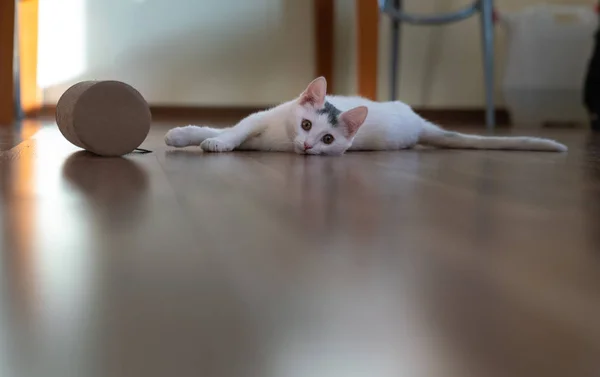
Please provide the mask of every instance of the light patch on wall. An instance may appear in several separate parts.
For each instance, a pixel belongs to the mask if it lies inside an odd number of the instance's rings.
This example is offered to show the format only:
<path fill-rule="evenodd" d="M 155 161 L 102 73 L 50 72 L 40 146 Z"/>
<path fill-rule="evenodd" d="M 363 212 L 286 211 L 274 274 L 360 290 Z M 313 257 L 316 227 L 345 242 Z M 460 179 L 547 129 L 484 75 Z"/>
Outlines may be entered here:
<path fill-rule="evenodd" d="M 38 84 L 41 89 L 56 85 L 81 75 L 86 69 L 85 25 L 86 21 L 85 6 L 86 0 L 39 0 L 39 34 L 38 67 Z"/>

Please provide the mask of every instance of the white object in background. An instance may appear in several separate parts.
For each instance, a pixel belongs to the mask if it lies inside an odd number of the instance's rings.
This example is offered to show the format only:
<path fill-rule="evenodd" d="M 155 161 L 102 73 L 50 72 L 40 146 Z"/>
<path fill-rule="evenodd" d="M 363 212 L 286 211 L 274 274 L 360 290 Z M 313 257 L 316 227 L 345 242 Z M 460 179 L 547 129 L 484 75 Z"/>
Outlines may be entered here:
<path fill-rule="evenodd" d="M 528 8 L 521 12 L 501 16 L 501 20 L 508 32 L 508 44 L 507 65 L 503 82 L 503 89 L 506 105 L 516 126 L 539 126 L 547 122 L 565 122 L 588 123 L 588 117 L 583 104 L 583 86 L 589 60 L 593 50 L 594 36 L 599 19 L 593 9 L 582 6 L 539 5 Z"/>

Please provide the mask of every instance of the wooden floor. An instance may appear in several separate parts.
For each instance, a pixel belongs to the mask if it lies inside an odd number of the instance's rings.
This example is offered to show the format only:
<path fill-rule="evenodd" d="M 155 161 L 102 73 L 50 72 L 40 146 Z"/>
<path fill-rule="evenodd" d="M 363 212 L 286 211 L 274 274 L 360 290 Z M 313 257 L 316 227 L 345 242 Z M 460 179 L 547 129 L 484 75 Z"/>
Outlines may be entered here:
<path fill-rule="evenodd" d="M 342 157 L 307 157 L 290 154 L 239 153 L 206 155 L 196 150 L 170 150 L 161 143 L 166 127 L 180 124 L 156 124 L 143 146 L 154 152 L 109 159 L 90 156 L 69 145 L 53 126 L 30 124 L 22 129 L 31 134 L 5 137 L 0 162 L 0 230 L 0 375 L 8 377 L 168 376 L 261 377 L 399 377 L 481 377 L 600 376 L 600 140 L 580 131 L 533 132 L 557 138 L 570 146 L 569 154 L 430 150 L 348 154 Z"/>

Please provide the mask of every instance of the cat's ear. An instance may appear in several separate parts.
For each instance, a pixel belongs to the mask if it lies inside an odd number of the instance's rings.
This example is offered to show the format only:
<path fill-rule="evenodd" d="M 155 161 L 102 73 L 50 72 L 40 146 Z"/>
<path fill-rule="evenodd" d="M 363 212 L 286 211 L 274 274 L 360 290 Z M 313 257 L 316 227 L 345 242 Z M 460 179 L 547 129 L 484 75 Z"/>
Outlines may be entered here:
<path fill-rule="evenodd" d="M 348 137 L 353 137 L 358 130 L 360 126 L 362 126 L 367 116 L 368 112 L 368 108 L 365 106 L 360 106 L 351 109 L 344 112 L 340 115 L 340 119 Z"/>
<path fill-rule="evenodd" d="M 322 108 L 324 105 L 327 87 L 327 83 L 325 77 L 319 77 L 312 81 L 301 95 L 299 101 L 301 105 L 311 105 L 317 108 Z"/>

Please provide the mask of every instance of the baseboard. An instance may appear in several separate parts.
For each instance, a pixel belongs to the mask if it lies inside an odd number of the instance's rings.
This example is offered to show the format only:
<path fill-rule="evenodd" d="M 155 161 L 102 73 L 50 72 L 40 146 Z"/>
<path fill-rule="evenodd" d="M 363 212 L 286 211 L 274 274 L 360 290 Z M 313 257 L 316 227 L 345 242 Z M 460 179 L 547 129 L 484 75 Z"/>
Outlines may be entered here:
<path fill-rule="evenodd" d="M 174 106 L 150 105 L 153 120 L 187 120 L 222 121 L 226 121 L 230 122 L 234 119 L 240 119 L 255 112 L 263 110 L 270 106 L 261 107 L 251 106 L 195 107 L 193 106 Z"/>
<path fill-rule="evenodd" d="M 153 120 L 208 120 L 215 121 L 220 119 L 227 120 L 242 118 L 252 113 L 265 109 L 267 107 L 245 107 L 241 106 L 229 107 L 207 107 L 185 106 L 176 106 L 150 105 Z M 50 117 L 54 117 L 56 112 L 56 105 L 44 105 L 40 108 L 31 110 L 26 112 L 25 115 L 27 118 Z"/>
<path fill-rule="evenodd" d="M 485 110 L 482 108 L 443 108 L 439 109 L 425 108 L 415 108 L 415 111 L 423 117 L 432 122 L 437 123 L 443 126 L 448 125 L 457 126 L 455 125 L 483 126 L 486 124 L 485 119 Z M 503 108 L 496 108 L 495 113 L 495 117 L 496 125 L 501 126 L 509 126 L 512 124 L 508 110 Z"/>
<path fill-rule="evenodd" d="M 56 109 L 56 105 L 42 105 L 41 107 L 29 109 L 30 110 L 25 110 L 24 113 L 25 118 L 31 119 L 35 118 L 44 117 L 54 117 Z"/>
<path fill-rule="evenodd" d="M 182 120 L 229 121 L 232 119 L 240 119 L 254 112 L 265 109 L 267 107 L 245 107 L 241 106 L 229 107 L 212 107 L 178 106 L 150 105 L 151 111 L 154 120 Z M 483 108 L 420 108 L 416 107 L 415 111 L 426 119 L 441 125 L 458 126 L 456 125 L 485 126 L 485 112 Z M 26 117 L 43 117 L 54 116 L 57 107 L 53 105 L 45 105 L 39 109 L 33 110 L 26 113 Z M 512 125 L 508 111 L 502 108 L 497 108 L 495 112 L 496 118 L 496 124 L 499 126 L 505 126 Z"/>

